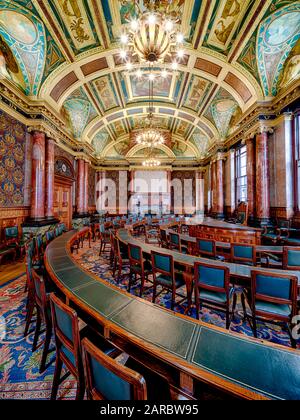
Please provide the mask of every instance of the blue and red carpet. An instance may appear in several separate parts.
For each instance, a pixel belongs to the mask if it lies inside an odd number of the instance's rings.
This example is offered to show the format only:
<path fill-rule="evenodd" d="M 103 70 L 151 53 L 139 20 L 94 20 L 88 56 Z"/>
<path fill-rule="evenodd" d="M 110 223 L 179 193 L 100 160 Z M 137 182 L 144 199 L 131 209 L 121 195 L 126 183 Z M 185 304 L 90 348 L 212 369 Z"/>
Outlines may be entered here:
<path fill-rule="evenodd" d="M 23 335 L 25 315 L 26 294 L 24 290 L 26 279 L 24 275 L 0 288 L 0 399 L 49 399 L 51 391 L 55 352 L 51 353 L 48 357 L 48 368 L 44 374 L 39 374 L 39 366 L 41 354 L 41 348 L 33 354 L 31 350 L 35 324 L 33 322 L 30 333 L 25 339 Z M 85 268 L 108 282 L 115 284 L 109 264 L 108 256 L 98 257 L 99 245 L 94 242 L 90 250 L 87 245 L 74 257 Z M 290 347 L 289 335 L 278 326 L 258 323 L 259 338 Z M 236 316 L 230 327 L 231 331 L 253 336 L 249 324 L 243 321 L 243 312 L 239 301 Z M 203 308 L 201 315 L 201 320 L 225 328 L 225 314 Z M 60 386 L 59 399 L 74 399 L 76 384 L 71 376 Z M 157 303 L 167 308 L 170 308 L 170 293 L 163 293 L 157 299 Z M 152 288 L 144 292 L 144 298 L 151 301 L 152 297 Z M 131 293 L 139 295 L 139 284 L 132 287 Z M 126 278 L 119 284 L 122 289 L 127 290 L 127 280 Z M 185 307 L 177 305 L 175 310 L 183 314 Z M 194 311 L 190 316 L 195 316 Z M 150 282 L 147 286 L 151 286 Z"/>

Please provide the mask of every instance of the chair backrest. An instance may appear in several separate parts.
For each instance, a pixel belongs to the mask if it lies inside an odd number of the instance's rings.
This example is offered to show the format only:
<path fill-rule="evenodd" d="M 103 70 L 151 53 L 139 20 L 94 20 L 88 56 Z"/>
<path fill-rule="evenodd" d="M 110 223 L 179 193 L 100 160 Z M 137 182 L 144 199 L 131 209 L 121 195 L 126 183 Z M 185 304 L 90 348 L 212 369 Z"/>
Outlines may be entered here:
<path fill-rule="evenodd" d="M 174 269 L 174 261 L 172 256 L 161 253 L 154 251 L 151 252 L 152 263 L 153 273 L 159 273 L 167 275 L 173 277 Z"/>
<path fill-rule="evenodd" d="M 45 284 L 44 279 L 38 275 L 34 269 L 32 269 L 32 276 L 35 292 L 35 301 L 39 308 L 42 314 L 44 321 L 49 324 L 51 323 L 51 319 L 48 314 L 48 305 L 49 307 L 47 296 Z"/>
<path fill-rule="evenodd" d="M 40 234 L 38 234 L 35 238 L 35 242 L 36 252 L 37 256 L 40 256 L 42 254 L 43 250 L 44 243 L 43 242 L 43 236 Z"/>
<path fill-rule="evenodd" d="M 297 308 L 297 285 L 298 281 L 297 277 L 291 275 L 266 272 L 253 270 L 251 276 L 251 289 L 253 310 L 255 310 L 255 304 L 257 300 L 261 301 L 270 302 L 274 304 L 284 304 L 292 306 L 292 314 L 296 316 Z"/>
<path fill-rule="evenodd" d="M 235 243 L 231 243 L 231 260 L 232 262 L 245 263 L 252 263 L 254 266 L 256 263 L 256 250 L 255 246 L 246 244 Z"/>
<path fill-rule="evenodd" d="M 6 243 L 13 243 L 18 241 L 19 237 L 19 233 L 18 226 L 12 226 L 8 227 L 5 227 L 4 230 L 4 234 Z"/>
<path fill-rule="evenodd" d="M 160 229 L 159 232 L 161 241 L 165 242 L 169 242 L 168 241 L 167 233 L 165 229 Z"/>
<path fill-rule="evenodd" d="M 238 222 L 244 225 L 247 225 L 248 219 L 248 203 L 244 202 L 240 202 L 238 205 L 237 210 L 237 216 Z"/>
<path fill-rule="evenodd" d="M 56 349 L 62 353 L 64 357 L 73 367 L 77 367 L 81 366 L 81 355 L 80 342 L 78 318 L 77 314 L 75 311 L 65 304 L 57 297 L 52 293 L 50 296 L 51 310 L 52 320 L 56 344 Z"/>
<path fill-rule="evenodd" d="M 117 362 L 116 360 L 108 356 L 100 350 L 85 337 L 82 342 L 83 358 L 86 376 L 86 385 L 88 397 L 91 400 L 147 400 L 147 393 L 146 384 L 144 378 L 138 373 Z"/>
<path fill-rule="evenodd" d="M 180 235 L 178 233 L 170 232 L 169 235 L 169 241 L 171 245 L 177 247 L 179 250 L 180 246 Z"/>
<path fill-rule="evenodd" d="M 140 246 L 131 244 L 128 244 L 128 253 L 129 257 L 130 265 L 140 264 L 142 268 L 143 264 L 143 258 L 142 249 Z"/>
<path fill-rule="evenodd" d="M 196 262 L 194 266 L 195 286 L 198 286 L 198 288 L 212 291 L 220 293 L 226 293 L 228 300 L 229 298 L 230 273 L 228 267 L 226 267 L 210 264 L 205 264 L 200 262 Z"/>
<path fill-rule="evenodd" d="M 283 250 L 283 269 L 286 270 L 300 270 L 300 247 L 284 247 Z"/>
<path fill-rule="evenodd" d="M 200 256 L 215 257 L 216 255 L 216 243 L 214 240 L 199 238 L 197 238 L 196 241 L 197 247 L 197 251 Z"/>
<path fill-rule="evenodd" d="M 54 238 L 54 231 L 52 230 L 50 230 L 46 232 L 45 237 L 46 235 L 46 241 L 48 245 Z"/>
<path fill-rule="evenodd" d="M 33 277 L 32 273 L 33 267 L 33 261 L 32 263 L 33 258 L 34 250 L 33 252 L 34 246 L 32 239 L 31 241 L 30 241 L 26 244 L 25 249 L 25 258 L 26 272 L 27 284 L 29 293 L 34 291 Z"/>

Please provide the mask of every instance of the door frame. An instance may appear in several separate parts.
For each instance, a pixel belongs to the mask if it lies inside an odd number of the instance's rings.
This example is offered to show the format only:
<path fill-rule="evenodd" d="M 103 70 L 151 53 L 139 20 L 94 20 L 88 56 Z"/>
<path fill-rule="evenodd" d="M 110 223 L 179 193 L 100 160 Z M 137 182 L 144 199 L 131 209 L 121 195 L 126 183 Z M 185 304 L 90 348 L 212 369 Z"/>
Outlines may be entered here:
<path fill-rule="evenodd" d="M 60 188 L 68 188 L 70 193 L 69 212 L 69 226 L 67 226 L 67 227 L 69 230 L 72 224 L 73 206 L 72 188 L 74 182 L 71 180 L 67 178 L 64 178 L 60 176 L 56 176 L 55 174 L 54 183 L 54 189 L 56 192 L 57 187 Z"/>

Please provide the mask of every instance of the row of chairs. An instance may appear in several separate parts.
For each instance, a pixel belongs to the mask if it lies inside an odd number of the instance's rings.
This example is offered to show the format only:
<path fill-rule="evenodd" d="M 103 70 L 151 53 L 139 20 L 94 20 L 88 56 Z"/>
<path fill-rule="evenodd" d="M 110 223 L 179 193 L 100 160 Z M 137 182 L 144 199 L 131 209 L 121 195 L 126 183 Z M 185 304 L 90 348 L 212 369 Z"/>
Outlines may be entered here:
<path fill-rule="evenodd" d="M 257 337 L 257 320 L 260 316 L 266 319 L 286 323 L 290 328 L 293 318 L 297 313 L 297 277 L 281 274 L 271 274 L 253 270 L 252 274 L 251 285 L 243 288 L 242 301 L 245 319 L 249 321 L 255 337 Z M 151 251 L 151 260 L 145 259 L 141 247 L 130 243 L 127 249 L 123 249 L 115 234 L 110 233 L 110 238 L 112 261 L 118 266 L 118 282 L 122 276 L 122 270 L 127 266 L 129 275 L 128 290 L 130 292 L 134 276 L 135 282 L 140 281 L 140 296 L 143 296 L 145 289 L 145 283 L 150 281 L 153 289 L 153 303 L 164 289 L 171 291 L 171 309 L 174 309 L 177 290 L 185 285 L 189 275 L 175 268 L 173 256 Z M 203 306 L 224 310 L 226 314 L 226 328 L 228 329 L 235 313 L 237 298 L 234 286 L 230 282 L 229 268 L 218 265 L 214 265 L 212 260 L 212 264 L 196 263 L 194 267 L 194 275 L 191 281 L 194 287 L 196 314 L 197 319 Z M 231 244 L 231 261 L 242 264 L 255 265 L 256 259 L 255 247 L 241 244 Z M 199 256 L 218 260 L 215 241 L 200 239 L 196 241 L 199 248 Z M 298 266 L 293 265 L 300 254 L 299 248 L 290 249 L 285 247 L 284 253 L 285 269 L 297 270 Z M 246 312 L 246 301 L 251 309 L 251 316 Z M 157 286 L 162 286 L 161 292 L 157 293 Z M 168 247 L 175 242 L 170 238 Z M 115 276 L 115 266 L 112 274 Z M 153 280 L 151 281 L 151 274 L 153 274 Z M 179 295 L 184 300 L 185 296 Z M 295 347 L 295 342 L 291 342 Z"/>

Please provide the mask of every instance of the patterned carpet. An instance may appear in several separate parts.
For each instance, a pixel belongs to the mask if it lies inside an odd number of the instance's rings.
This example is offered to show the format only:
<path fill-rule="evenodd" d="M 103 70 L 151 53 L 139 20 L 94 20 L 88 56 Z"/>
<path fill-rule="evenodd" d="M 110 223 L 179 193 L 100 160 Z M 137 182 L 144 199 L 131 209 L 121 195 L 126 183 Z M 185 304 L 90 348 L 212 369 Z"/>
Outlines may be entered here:
<path fill-rule="evenodd" d="M 26 295 L 24 291 L 25 281 L 25 274 L 0 288 L 0 399 L 49 399 L 51 390 L 54 367 L 54 351 L 48 357 L 48 368 L 44 374 L 39 375 L 39 366 L 41 354 L 41 348 L 34 353 L 31 352 L 34 324 L 32 325 L 31 332 L 26 338 L 23 337 L 25 314 Z M 98 258 L 99 245 L 93 242 L 90 250 L 87 243 L 75 258 L 88 270 L 109 282 L 115 284 L 109 264 L 108 255 Z M 288 334 L 279 327 L 262 323 L 258 323 L 260 338 L 287 346 L 291 346 Z M 243 322 L 243 315 L 239 299 L 235 320 L 231 323 L 231 330 L 240 333 L 252 336 L 251 329 L 247 322 Z M 225 314 L 203 309 L 201 316 L 201 320 L 225 328 Z M 60 386 L 59 399 L 73 399 L 75 394 L 76 382 L 70 377 Z M 157 298 L 157 303 L 165 307 L 170 308 L 170 294 L 164 293 Z M 151 301 L 152 297 L 151 283 L 150 288 L 144 293 L 144 298 Z M 185 306 L 176 305 L 175 310 L 183 314 Z M 135 285 L 132 289 L 132 294 L 139 295 L 139 286 Z M 126 278 L 119 284 L 122 289 L 126 290 L 127 286 Z M 180 292 L 185 293 L 184 287 Z M 192 316 L 196 316 L 193 311 Z"/>

